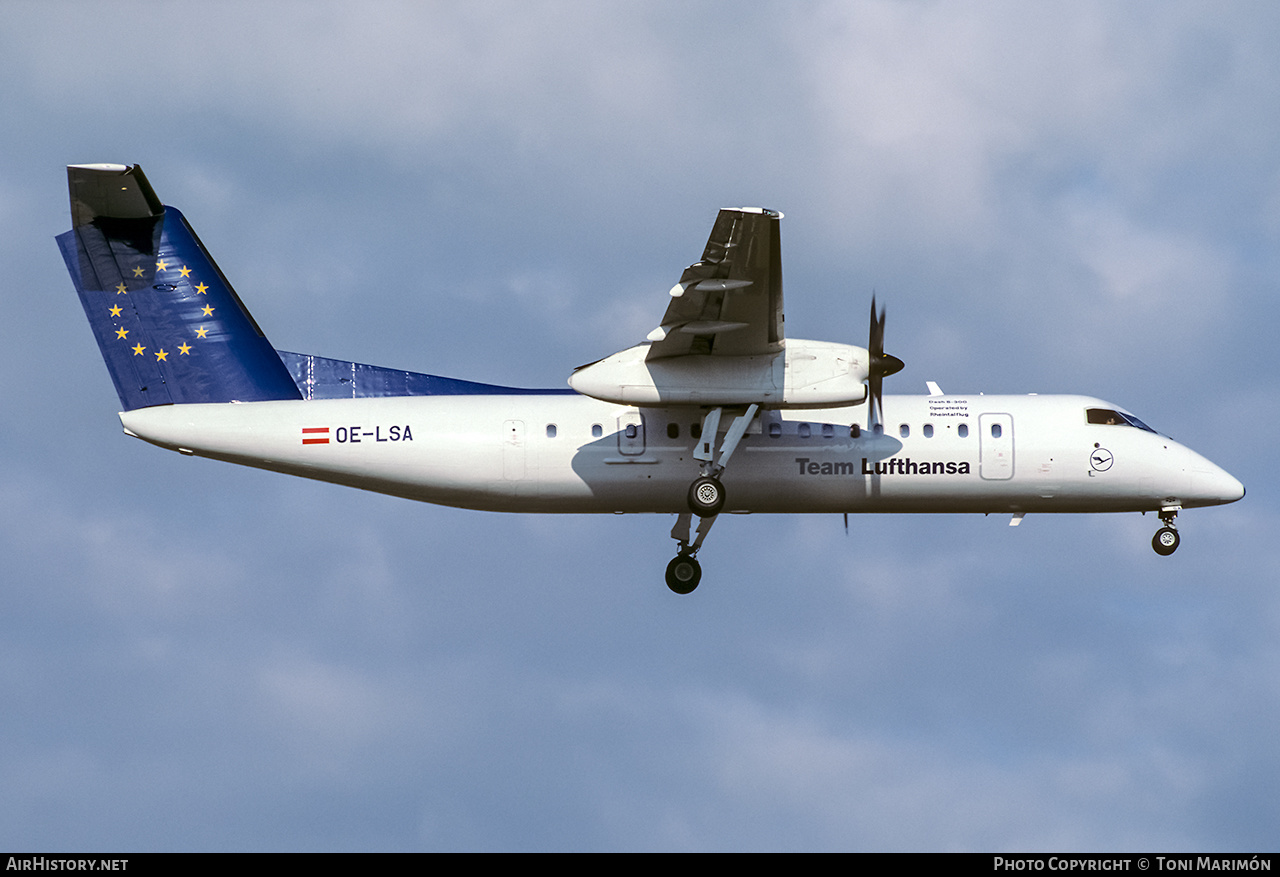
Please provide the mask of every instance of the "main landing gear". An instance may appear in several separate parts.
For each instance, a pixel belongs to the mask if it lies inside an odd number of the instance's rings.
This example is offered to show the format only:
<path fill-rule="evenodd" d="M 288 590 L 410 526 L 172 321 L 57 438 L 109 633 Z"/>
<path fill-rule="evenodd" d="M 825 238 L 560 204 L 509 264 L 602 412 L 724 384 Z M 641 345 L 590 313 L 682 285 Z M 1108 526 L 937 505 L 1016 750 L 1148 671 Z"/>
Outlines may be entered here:
<path fill-rule="evenodd" d="M 696 555 L 716 519 L 715 515 L 700 518 L 696 531 L 696 535 L 691 542 L 690 533 L 693 516 L 691 512 L 681 512 L 671 532 L 671 537 L 679 542 L 679 548 L 676 557 L 671 560 L 666 569 L 666 583 L 673 592 L 683 595 L 690 593 L 697 587 L 701 578 L 701 567 L 696 559 Z"/>
<path fill-rule="evenodd" d="M 714 517 L 722 510 L 725 500 L 725 491 L 719 477 L 725 470 L 732 455 L 759 410 L 759 405 L 753 403 L 741 414 L 735 417 L 721 442 L 718 455 L 714 449 L 723 407 L 711 408 L 704 417 L 699 440 L 692 455 L 700 463 L 700 476 L 691 485 L 686 498 L 690 512 L 702 518 Z"/>
<path fill-rule="evenodd" d="M 696 588 L 701 578 L 701 568 L 696 555 L 715 520 L 724 507 L 726 496 L 724 487 L 719 479 L 736 448 L 759 411 L 759 405 L 753 403 L 741 414 L 735 416 L 716 454 L 715 445 L 723 408 L 714 406 L 704 417 L 699 440 L 692 456 L 700 463 L 700 476 L 691 483 L 687 496 L 688 511 L 679 515 L 670 535 L 679 543 L 678 552 L 666 568 L 666 584 L 677 594 L 688 594 Z M 691 542 L 690 531 L 694 514 L 699 518 L 696 535 Z"/>
<path fill-rule="evenodd" d="M 1180 542 L 1180 538 L 1176 528 L 1175 519 L 1180 507 L 1163 507 L 1158 515 L 1164 525 L 1157 531 L 1152 540 L 1152 546 L 1156 553 L 1162 556 L 1169 556 L 1175 552 Z"/>
<path fill-rule="evenodd" d="M 688 506 L 691 512 L 701 517 L 713 517 L 719 513 L 723 507 L 725 497 L 723 485 L 717 478 L 709 476 L 702 476 L 695 480 L 690 487 L 687 497 Z"/>

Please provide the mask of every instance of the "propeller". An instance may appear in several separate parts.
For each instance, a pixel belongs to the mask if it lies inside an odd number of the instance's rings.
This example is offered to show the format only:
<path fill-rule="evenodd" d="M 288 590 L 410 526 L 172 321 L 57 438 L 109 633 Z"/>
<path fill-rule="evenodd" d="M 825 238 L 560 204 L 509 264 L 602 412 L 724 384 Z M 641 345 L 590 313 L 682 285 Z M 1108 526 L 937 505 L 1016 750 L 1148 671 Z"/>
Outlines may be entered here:
<path fill-rule="evenodd" d="M 885 311 L 882 307 L 877 317 L 876 304 L 874 294 L 871 305 L 868 350 L 869 354 L 868 387 L 869 387 L 870 419 L 873 425 L 882 422 L 882 382 L 884 377 L 893 375 L 904 367 L 903 361 L 884 352 Z"/>

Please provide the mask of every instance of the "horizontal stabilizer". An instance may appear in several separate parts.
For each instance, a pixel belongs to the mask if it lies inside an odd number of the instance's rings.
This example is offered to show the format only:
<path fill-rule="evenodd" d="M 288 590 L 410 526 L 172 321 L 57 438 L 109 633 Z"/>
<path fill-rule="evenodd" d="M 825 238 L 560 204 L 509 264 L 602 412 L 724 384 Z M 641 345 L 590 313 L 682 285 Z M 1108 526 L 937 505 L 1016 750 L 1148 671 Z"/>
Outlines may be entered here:
<path fill-rule="evenodd" d="M 89 164 L 68 166 L 68 177 L 73 227 L 87 226 L 100 218 L 123 220 L 128 219 L 147 219 L 159 216 L 165 210 L 139 168 L 112 164 Z"/>

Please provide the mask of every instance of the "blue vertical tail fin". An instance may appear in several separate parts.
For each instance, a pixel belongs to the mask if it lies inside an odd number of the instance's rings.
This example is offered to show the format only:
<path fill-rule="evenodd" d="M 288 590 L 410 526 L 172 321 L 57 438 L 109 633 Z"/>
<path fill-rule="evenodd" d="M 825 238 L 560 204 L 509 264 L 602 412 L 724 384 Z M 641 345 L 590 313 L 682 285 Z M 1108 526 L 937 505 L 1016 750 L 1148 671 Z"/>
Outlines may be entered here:
<path fill-rule="evenodd" d="M 69 165 L 68 173 L 73 229 L 56 238 L 125 411 L 165 404 L 301 399 L 291 374 L 180 212 L 159 202 L 139 166 L 99 165 Z"/>

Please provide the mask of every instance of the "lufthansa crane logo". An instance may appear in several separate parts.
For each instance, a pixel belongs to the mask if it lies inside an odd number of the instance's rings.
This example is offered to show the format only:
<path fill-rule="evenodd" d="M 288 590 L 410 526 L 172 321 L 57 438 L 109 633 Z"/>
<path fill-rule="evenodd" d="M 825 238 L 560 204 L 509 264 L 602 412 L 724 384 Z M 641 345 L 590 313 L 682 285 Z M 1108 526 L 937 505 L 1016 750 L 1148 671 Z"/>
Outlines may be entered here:
<path fill-rule="evenodd" d="M 1090 464 L 1093 470 L 1100 472 L 1104 472 L 1110 469 L 1114 461 L 1114 456 L 1109 450 L 1102 448 L 1095 448 L 1090 455 Z"/>

